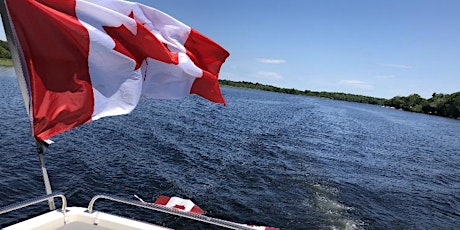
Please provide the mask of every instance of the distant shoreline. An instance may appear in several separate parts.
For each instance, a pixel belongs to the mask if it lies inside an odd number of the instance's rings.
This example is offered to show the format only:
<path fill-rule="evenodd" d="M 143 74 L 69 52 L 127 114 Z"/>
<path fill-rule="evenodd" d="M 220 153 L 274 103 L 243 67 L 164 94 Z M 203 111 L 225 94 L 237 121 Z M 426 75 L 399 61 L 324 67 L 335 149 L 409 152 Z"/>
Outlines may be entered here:
<path fill-rule="evenodd" d="M 344 101 L 354 102 L 377 105 L 389 108 L 393 108 L 401 110 L 445 117 L 457 119 L 460 119 L 460 91 L 452 94 L 447 94 L 433 93 L 432 98 L 426 99 L 417 94 L 412 94 L 406 97 L 401 96 L 397 96 L 390 99 L 378 98 L 367 96 L 335 92 L 319 92 L 307 90 L 302 91 L 292 88 L 282 88 L 270 85 L 242 81 L 220 80 L 219 81 L 221 85 L 240 88 L 245 88 L 289 94 L 325 98 Z"/>

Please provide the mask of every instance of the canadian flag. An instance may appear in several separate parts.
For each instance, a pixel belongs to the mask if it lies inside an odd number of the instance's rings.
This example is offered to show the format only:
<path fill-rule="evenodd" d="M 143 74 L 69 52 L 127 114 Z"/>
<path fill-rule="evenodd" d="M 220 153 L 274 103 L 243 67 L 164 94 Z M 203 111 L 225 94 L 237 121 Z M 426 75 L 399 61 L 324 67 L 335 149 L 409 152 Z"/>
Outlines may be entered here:
<path fill-rule="evenodd" d="M 154 203 L 160 205 L 166 206 L 166 207 L 178 209 L 183 211 L 198 214 L 204 214 L 204 211 L 196 205 L 190 200 L 177 197 L 159 196 Z"/>
<path fill-rule="evenodd" d="M 243 226 L 251 228 L 255 230 L 280 230 L 280 228 L 269 227 L 263 226 L 247 225 L 241 225 Z"/>
<path fill-rule="evenodd" d="M 28 107 L 33 126 L 33 135 L 37 138 L 43 140 L 82 124 L 107 116 L 126 114 L 133 110 L 141 97 L 168 99 L 183 98 L 191 93 L 199 95 L 214 102 L 225 103 L 220 91 L 218 77 L 221 66 L 230 54 L 219 45 L 195 30 L 162 12 L 138 3 L 118 0 L 6 0 L 6 4 L 23 64 L 26 68 L 25 75 L 26 88 L 30 101 Z"/>
<path fill-rule="evenodd" d="M 158 197 L 154 203 L 158 205 L 162 205 L 171 208 L 178 209 L 182 211 L 201 215 L 204 214 L 204 211 L 190 200 L 177 197 L 170 197 L 162 195 Z M 244 224 L 238 224 L 240 225 L 246 229 L 248 228 L 258 230 L 281 230 L 278 228 L 252 225 Z"/>

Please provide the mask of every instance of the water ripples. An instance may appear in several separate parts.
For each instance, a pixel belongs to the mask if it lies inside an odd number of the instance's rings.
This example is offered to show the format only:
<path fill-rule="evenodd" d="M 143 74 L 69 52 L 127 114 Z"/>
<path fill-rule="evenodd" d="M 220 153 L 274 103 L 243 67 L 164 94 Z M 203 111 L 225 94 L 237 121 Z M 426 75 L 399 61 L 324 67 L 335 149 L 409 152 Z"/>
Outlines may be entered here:
<path fill-rule="evenodd" d="M 224 88 L 223 92 L 228 103 L 225 107 L 209 103 L 195 96 L 180 101 L 144 100 L 132 114 L 102 119 L 57 136 L 46 157 L 51 182 L 55 191 L 64 191 L 72 206 L 86 206 L 93 195 L 106 193 L 127 197 L 137 194 L 146 200 L 153 200 L 160 195 L 178 196 L 191 199 L 211 216 L 249 224 L 276 226 L 285 229 L 460 229 L 460 196 L 460 171 L 459 121 L 386 109 L 374 106 L 250 90 Z M 0 69 L 0 149 L 0 187 L 0 206 L 40 195 L 44 192 L 33 142 L 29 136 L 30 130 L 14 78 L 1 76 L 10 73 Z M 100 202 L 96 208 L 147 221 L 154 221 L 179 229 L 206 229 L 210 227 L 178 218 L 166 216 L 107 202 Z M 28 216 L 24 213 L 35 211 L 44 212 L 47 207 L 37 206 L 21 212 L 0 216 L 1 227 Z"/>

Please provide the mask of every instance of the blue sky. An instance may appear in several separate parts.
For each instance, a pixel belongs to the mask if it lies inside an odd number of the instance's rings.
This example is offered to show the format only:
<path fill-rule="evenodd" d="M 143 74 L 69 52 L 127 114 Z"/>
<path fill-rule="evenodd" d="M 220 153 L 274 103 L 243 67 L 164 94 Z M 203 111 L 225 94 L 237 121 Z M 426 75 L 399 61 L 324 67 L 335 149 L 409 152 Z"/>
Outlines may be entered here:
<path fill-rule="evenodd" d="M 239 81 L 247 81 L 303 90 L 341 92 L 388 98 L 416 93 L 427 99 L 434 93 L 451 93 L 460 91 L 460 0 L 349 0 L 345 1 L 335 0 L 197 0 L 174 1 L 170 0 L 137 0 L 167 13 L 201 32 L 225 47 L 231 55 L 221 70 L 220 78 Z"/>

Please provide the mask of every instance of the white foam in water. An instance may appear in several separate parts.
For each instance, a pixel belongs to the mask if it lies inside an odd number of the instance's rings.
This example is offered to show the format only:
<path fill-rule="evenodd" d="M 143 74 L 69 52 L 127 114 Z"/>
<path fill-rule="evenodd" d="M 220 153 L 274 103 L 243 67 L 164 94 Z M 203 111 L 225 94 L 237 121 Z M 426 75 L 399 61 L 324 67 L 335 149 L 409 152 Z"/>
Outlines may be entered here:
<path fill-rule="evenodd" d="M 344 229 L 348 230 L 361 229 L 361 227 L 365 225 L 362 221 L 352 219 L 346 216 L 347 211 L 352 209 L 352 207 L 349 207 L 337 201 L 337 195 L 339 194 L 339 190 L 337 188 L 331 187 L 317 183 L 313 185 L 313 189 L 315 192 L 315 203 L 316 211 L 323 214 L 326 218 L 331 226 L 329 225 L 330 229 Z"/>

